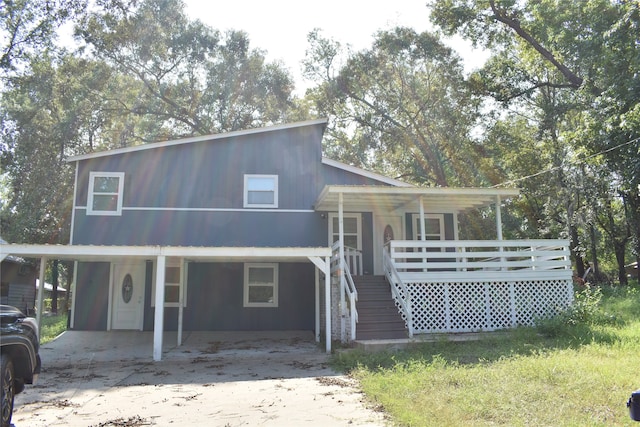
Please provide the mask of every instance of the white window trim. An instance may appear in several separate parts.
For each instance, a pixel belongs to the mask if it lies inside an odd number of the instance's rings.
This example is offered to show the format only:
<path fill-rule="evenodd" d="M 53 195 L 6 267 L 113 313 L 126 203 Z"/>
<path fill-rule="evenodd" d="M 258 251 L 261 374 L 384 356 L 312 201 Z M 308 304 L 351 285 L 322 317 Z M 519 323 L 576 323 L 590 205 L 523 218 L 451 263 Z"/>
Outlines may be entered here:
<path fill-rule="evenodd" d="M 278 263 L 244 263 L 244 274 L 243 307 L 249 307 L 278 308 L 278 284 L 279 280 L 278 271 Z M 259 268 L 272 268 L 274 272 L 273 294 L 274 298 L 272 303 L 253 303 L 249 302 L 249 269 L 254 267 Z"/>
<path fill-rule="evenodd" d="M 439 233 L 439 240 L 445 240 L 444 214 L 424 214 L 424 219 L 438 219 L 440 228 Z M 413 236 L 414 240 L 421 240 L 421 228 L 416 226 L 419 225 L 420 218 L 420 214 L 412 214 L 412 220 Z M 430 234 L 427 234 L 427 238 L 430 235 Z M 432 233 L 431 236 L 436 236 Z"/>
<path fill-rule="evenodd" d="M 245 208 L 278 208 L 278 175 L 271 175 L 249 174 L 244 174 L 244 183 L 243 206 Z M 249 192 L 248 183 L 250 178 L 268 178 L 273 179 L 274 187 L 274 204 L 254 204 L 250 203 L 248 198 Z"/>
<path fill-rule="evenodd" d="M 93 215 L 116 216 L 121 216 L 122 212 L 124 182 L 125 172 L 95 172 L 91 171 L 89 175 L 88 197 L 87 202 L 87 208 L 86 215 Z M 94 188 L 94 182 L 96 177 L 115 177 L 119 178 L 118 191 L 117 193 L 113 193 L 117 195 L 117 203 L 116 210 L 112 211 L 98 210 L 93 210 Z M 100 193 L 100 195 L 109 194 L 111 193 Z"/>
<path fill-rule="evenodd" d="M 357 246 L 356 250 L 362 250 L 362 215 L 359 213 L 344 213 L 343 216 L 344 219 L 349 218 L 356 218 L 357 222 Z M 339 230 L 333 230 L 333 219 L 338 217 L 338 213 L 329 213 L 328 238 L 329 243 L 330 247 L 334 242 L 332 236 L 339 233 Z"/>
<path fill-rule="evenodd" d="M 180 283 L 167 283 L 165 278 L 165 287 L 170 286 L 177 286 L 182 292 L 182 303 L 183 307 L 187 307 L 187 292 L 188 262 L 183 262 L 176 260 L 168 259 L 165 265 L 165 269 L 171 267 L 180 267 Z M 156 282 L 155 277 L 155 261 L 152 278 L 152 284 L 151 307 L 155 307 Z M 177 302 L 165 302 L 163 307 L 179 307 L 181 303 Z M 165 288 L 165 296 L 167 295 Z"/>

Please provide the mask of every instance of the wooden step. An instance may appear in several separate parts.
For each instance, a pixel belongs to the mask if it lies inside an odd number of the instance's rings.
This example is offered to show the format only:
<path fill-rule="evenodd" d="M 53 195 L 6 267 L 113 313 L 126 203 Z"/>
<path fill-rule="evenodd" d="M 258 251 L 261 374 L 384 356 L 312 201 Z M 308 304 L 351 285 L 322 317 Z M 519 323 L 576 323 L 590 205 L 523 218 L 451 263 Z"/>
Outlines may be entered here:
<path fill-rule="evenodd" d="M 354 276 L 354 283 L 358 292 L 358 300 L 356 304 L 359 319 L 357 325 L 356 336 L 356 340 L 390 339 L 407 338 L 407 333 L 404 321 L 400 315 L 393 299 L 389 285 L 384 276 Z"/>

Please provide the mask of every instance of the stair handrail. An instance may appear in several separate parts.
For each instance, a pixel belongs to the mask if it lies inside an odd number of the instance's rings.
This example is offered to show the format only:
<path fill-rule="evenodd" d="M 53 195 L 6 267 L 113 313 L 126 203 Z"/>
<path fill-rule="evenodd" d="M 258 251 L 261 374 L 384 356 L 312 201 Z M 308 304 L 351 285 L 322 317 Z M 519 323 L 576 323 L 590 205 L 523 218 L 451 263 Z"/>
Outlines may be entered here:
<path fill-rule="evenodd" d="M 404 314 L 406 319 L 409 339 L 413 337 L 414 330 L 412 316 L 412 312 L 411 297 L 406 286 L 400 276 L 389 253 L 389 243 L 387 243 L 383 249 L 383 266 L 385 275 L 391 286 L 392 293 Z"/>
<path fill-rule="evenodd" d="M 358 295 L 346 257 L 344 257 L 340 263 L 339 248 L 339 241 L 336 241 L 332 247 L 332 265 L 331 272 L 340 271 L 339 279 L 341 290 L 343 289 L 349 298 L 349 311 L 351 335 L 351 341 L 355 341 L 356 337 L 356 324 L 358 321 L 358 314 L 356 306 L 356 302 L 358 299 Z"/>

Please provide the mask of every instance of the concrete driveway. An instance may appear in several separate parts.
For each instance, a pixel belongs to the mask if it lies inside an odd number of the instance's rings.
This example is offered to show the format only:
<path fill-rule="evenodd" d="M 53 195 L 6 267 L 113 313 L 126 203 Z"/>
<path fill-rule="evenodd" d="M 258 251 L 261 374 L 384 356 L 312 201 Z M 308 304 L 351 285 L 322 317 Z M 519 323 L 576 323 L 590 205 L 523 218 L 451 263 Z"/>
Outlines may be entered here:
<path fill-rule="evenodd" d="M 13 422 L 15 427 L 60 426 L 117 426 L 121 427 L 185 425 L 216 426 L 386 426 L 383 414 L 367 407 L 355 381 L 332 370 L 328 365 L 328 357 L 314 341 L 312 332 L 267 332 L 199 332 L 185 333 L 183 346 L 177 347 L 175 334 L 167 333 L 164 338 L 163 361 L 152 362 L 152 332 L 99 332 L 67 331 L 55 340 L 41 347 L 43 369 L 37 385 L 26 387 L 24 392 L 17 396 Z"/>

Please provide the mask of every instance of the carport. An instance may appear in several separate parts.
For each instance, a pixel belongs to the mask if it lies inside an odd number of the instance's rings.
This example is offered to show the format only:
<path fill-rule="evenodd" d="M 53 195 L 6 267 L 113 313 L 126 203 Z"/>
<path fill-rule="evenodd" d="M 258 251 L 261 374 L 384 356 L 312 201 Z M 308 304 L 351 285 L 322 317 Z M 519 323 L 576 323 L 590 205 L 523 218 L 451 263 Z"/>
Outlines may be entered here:
<path fill-rule="evenodd" d="M 50 259 L 77 261 L 90 261 L 111 262 L 123 259 L 142 259 L 155 261 L 155 303 L 153 341 L 153 361 L 160 361 L 162 357 L 163 335 L 164 330 L 165 268 L 167 258 L 181 258 L 183 262 L 199 260 L 230 260 L 283 261 L 312 262 L 315 267 L 315 338 L 319 343 L 321 330 L 320 313 L 320 288 L 321 274 L 324 275 L 325 339 L 327 353 L 331 352 L 331 308 L 330 269 L 331 247 L 302 247 L 280 248 L 246 247 L 190 247 L 168 246 L 111 246 L 0 244 L 0 260 L 9 255 L 40 259 L 39 281 L 43 284 L 46 262 Z M 43 292 L 41 287 L 36 301 L 38 322 L 40 325 L 43 303 Z M 182 345 L 182 307 L 180 307 L 178 322 L 177 345 Z"/>

